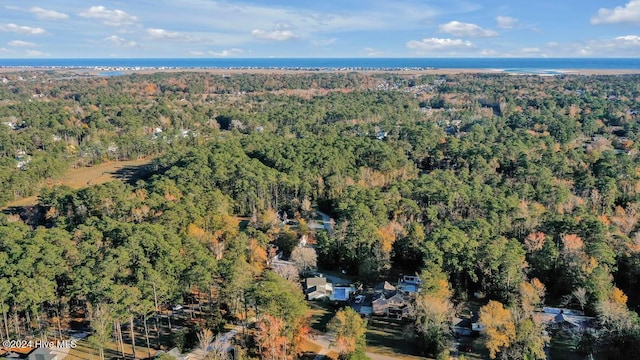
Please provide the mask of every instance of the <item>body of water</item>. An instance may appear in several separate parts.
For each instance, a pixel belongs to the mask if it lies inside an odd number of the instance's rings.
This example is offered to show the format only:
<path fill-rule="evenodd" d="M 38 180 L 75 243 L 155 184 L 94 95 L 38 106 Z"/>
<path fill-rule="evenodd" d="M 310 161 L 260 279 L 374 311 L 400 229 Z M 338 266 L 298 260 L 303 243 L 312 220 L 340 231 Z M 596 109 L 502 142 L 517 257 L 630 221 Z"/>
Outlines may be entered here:
<path fill-rule="evenodd" d="M 267 69 L 426 69 L 430 68 L 449 69 L 492 69 L 511 72 L 529 71 L 534 72 L 546 71 L 552 73 L 556 70 L 595 69 L 610 70 L 640 70 L 640 58 L 477 58 L 237 58 L 233 59 L 177 58 L 127 58 L 91 59 L 82 58 L 78 59 L 0 59 L 0 67 L 31 67 L 72 68 L 127 69 L 197 68 L 246 69 L 254 68 Z"/>

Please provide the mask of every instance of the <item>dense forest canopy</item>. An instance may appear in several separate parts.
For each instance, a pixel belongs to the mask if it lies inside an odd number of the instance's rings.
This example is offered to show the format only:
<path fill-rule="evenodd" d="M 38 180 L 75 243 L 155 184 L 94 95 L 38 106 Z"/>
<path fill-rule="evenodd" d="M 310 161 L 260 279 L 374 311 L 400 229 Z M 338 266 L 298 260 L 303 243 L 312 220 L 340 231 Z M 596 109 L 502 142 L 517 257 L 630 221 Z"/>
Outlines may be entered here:
<path fill-rule="evenodd" d="M 536 280 L 546 289 L 545 304 L 579 307 L 596 316 L 609 331 L 600 344 L 638 343 L 640 299 L 637 289 L 640 272 L 640 138 L 640 76 L 513 76 L 501 74 L 421 75 L 373 73 L 223 74 L 189 72 L 109 77 L 64 77 L 54 72 L 5 73 L 0 89 L 0 204 L 37 194 L 38 205 L 19 216 L 0 216 L 0 311 L 15 315 L 6 331 L 17 333 L 45 331 L 43 319 L 80 303 L 97 318 L 108 315 L 118 327 L 134 318 L 146 317 L 161 303 L 174 303 L 190 292 L 207 293 L 236 316 L 246 312 L 247 305 L 285 322 L 281 331 L 287 343 L 295 344 L 304 322 L 305 306 L 267 267 L 269 243 L 291 249 L 291 241 L 309 229 L 277 227 L 276 212 L 284 211 L 304 223 L 315 207 L 335 219 L 334 232 L 314 232 L 319 265 L 327 269 L 341 269 L 368 284 L 398 273 L 422 273 L 449 283 L 453 292 L 443 297 L 459 303 L 478 293 L 499 304 L 486 309 L 485 314 L 500 314 L 502 305 L 526 309 L 523 292 Z M 52 185 L 71 167 L 84 167 L 108 161 L 154 158 L 143 178 L 132 184 L 117 181 L 77 190 Z M 611 303 L 623 306 L 613 315 Z M 624 317 L 633 324 L 619 325 Z"/>

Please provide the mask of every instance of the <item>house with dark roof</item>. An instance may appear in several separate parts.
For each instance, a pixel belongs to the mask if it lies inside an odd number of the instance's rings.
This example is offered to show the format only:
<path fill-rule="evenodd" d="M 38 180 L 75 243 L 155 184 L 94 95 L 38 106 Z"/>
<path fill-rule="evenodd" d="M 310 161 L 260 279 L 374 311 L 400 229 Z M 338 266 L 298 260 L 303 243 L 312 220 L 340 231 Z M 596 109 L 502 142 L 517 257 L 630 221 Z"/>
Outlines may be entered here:
<path fill-rule="evenodd" d="M 372 300 L 372 314 L 380 316 L 386 316 L 388 313 L 388 302 L 384 294 L 385 293 L 380 292 L 373 295 Z"/>
<path fill-rule="evenodd" d="M 352 304 L 350 305 L 357 313 L 361 315 L 368 316 L 373 314 L 373 302 L 374 294 L 367 294 L 365 295 L 357 295 L 354 300 Z"/>
<path fill-rule="evenodd" d="M 382 292 L 395 291 L 396 289 L 396 287 L 391 284 L 387 281 L 386 281 L 378 283 L 374 287 L 374 292 Z"/>

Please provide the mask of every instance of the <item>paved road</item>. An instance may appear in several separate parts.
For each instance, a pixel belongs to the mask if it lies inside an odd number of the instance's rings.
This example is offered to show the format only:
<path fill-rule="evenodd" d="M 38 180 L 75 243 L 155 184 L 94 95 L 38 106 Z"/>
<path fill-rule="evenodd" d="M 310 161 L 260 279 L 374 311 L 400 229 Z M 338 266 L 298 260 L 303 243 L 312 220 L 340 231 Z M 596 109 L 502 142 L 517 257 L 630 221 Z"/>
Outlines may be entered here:
<path fill-rule="evenodd" d="M 322 224 L 325 228 L 329 235 L 332 235 L 333 233 L 333 227 L 331 223 L 331 217 L 328 215 L 318 210 L 316 213 L 321 216 L 322 220 Z"/>

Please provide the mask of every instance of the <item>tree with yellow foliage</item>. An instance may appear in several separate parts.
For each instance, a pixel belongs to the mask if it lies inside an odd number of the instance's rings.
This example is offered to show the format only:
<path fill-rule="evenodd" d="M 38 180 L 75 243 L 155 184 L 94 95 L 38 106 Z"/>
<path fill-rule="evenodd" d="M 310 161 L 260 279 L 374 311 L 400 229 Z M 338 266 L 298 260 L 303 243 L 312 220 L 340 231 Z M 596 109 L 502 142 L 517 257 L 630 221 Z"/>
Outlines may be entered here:
<path fill-rule="evenodd" d="M 354 311 L 351 307 L 346 307 L 345 309 L 339 310 L 329 323 L 327 327 L 333 334 L 333 343 L 339 348 L 341 355 L 349 355 L 364 349 L 366 328 L 367 320 L 361 318 L 359 314 Z"/>
<path fill-rule="evenodd" d="M 427 355 L 436 357 L 447 356 L 449 348 L 451 344 L 451 334 L 449 328 L 450 320 L 454 313 L 454 307 L 450 299 L 452 294 L 446 274 L 435 265 L 431 264 L 421 273 L 421 291 L 416 300 L 416 311 L 417 315 L 415 324 L 419 346 L 424 350 Z"/>
<path fill-rule="evenodd" d="M 495 359 L 498 353 L 510 346 L 512 342 L 516 340 L 516 326 L 513 320 L 509 309 L 505 308 L 502 303 L 495 301 L 489 301 L 489 303 L 480 309 L 479 321 L 484 327 L 485 344 L 490 353 L 490 358 Z"/>

